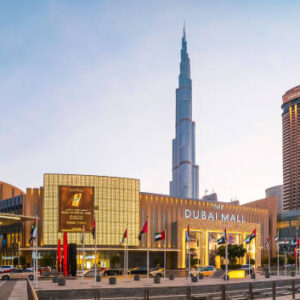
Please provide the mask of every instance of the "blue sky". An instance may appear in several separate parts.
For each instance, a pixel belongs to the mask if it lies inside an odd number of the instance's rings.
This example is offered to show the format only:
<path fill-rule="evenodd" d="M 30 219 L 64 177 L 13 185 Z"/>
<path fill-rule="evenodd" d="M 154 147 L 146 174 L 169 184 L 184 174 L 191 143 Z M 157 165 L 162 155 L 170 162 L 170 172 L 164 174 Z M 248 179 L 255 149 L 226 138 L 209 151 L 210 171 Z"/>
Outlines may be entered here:
<path fill-rule="evenodd" d="M 175 133 L 175 90 L 178 84 L 180 45 L 183 23 L 185 19 L 193 85 L 193 117 L 196 122 L 196 160 L 200 167 L 200 195 L 206 190 L 217 192 L 220 200 L 227 201 L 235 197 L 245 202 L 264 197 L 264 189 L 282 182 L 281 123 L 281 97 L 286 90 L 300 83 L 299 37 L 300 27 L 299 21 L 300 1 L 150 1 L 0 1 L 0 179 L 22 188 L 42 186 L 42 175 L 47 172 L 93 174 L 140 178 L 142 191 L 168 193 L 171 176 L 171 141 Z"/>

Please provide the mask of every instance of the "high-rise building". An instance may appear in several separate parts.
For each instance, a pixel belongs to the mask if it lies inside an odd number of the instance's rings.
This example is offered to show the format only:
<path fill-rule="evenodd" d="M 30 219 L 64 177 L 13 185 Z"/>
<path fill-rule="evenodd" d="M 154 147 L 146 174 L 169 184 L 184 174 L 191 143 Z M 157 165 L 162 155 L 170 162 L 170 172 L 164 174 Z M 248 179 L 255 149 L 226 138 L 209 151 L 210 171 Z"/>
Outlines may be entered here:
<path fill-rule="evenodd" d="M 283 186 L 281 185 L 276 185 L 278 186 L 273 186 L 266 189 L 265 192 L 266 198 L 268 198 L 274 196 L 276 197 L 278 201 L 277 204 L 278 208 L 278 212 L 279 214 L 282 210 L 283 200 Z"/>
<path fill-rule="evenodd" d="M 187 50 L 186 34 L 184 28 L 183 33 L 181 55 L 179 82 L 179 86 L 176 90 L 176 135 L 172 142 L 172 147 L 173 149 L 172 154 L 173 158 L 172 179 L 170 183 L 170 195 L 173 196 L 187 198 L 193 198 L 198 199 L 199 187 L 199 167 L 195 163 L 195 124 L 192 120 L 192 83 L 190 75 L 190 62 Z"/>
<path fill-rule="evenodd" d="M 291 210 L 300 209 L 300 86 L 296 86 L 285 93 L 282 98 L 283 99 L 282 110 L 282 127 L 283 149 L 283 210 Z"/>

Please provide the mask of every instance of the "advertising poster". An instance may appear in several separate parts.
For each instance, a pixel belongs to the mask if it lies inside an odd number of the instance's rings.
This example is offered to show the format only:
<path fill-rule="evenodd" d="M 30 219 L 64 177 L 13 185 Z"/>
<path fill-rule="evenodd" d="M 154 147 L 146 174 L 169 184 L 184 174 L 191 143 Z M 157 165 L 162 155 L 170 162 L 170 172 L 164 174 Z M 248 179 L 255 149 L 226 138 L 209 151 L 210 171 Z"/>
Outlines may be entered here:
<path fill-rule="evenodd" d="M 59 231 L 77 232 L 82 231 L 83 225 L 85 226 L 85 231 L 87 232 L 92 231 L 93 218 L 94 206 L 94 191 L 93 187 L 83 187 L 63 186 L 59 186 L 59 203 L 60 207 L 59 216 Z"/>

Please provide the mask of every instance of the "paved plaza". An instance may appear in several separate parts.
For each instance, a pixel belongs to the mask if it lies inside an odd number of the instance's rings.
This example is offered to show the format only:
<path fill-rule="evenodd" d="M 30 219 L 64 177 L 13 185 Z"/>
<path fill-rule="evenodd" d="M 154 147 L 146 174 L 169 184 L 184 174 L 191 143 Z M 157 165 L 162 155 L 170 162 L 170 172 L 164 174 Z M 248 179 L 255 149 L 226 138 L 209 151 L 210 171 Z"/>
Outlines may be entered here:
<path fill-rule="evenodd" d="M 13 280 L 15 281 L 1 281 L 0 284 L 0 300 L 26 300 L 27 298 L 27 293 L 26 286 L 27 288 L 26 282 L 25 280 L 21 280 L 17 281 Z"/>

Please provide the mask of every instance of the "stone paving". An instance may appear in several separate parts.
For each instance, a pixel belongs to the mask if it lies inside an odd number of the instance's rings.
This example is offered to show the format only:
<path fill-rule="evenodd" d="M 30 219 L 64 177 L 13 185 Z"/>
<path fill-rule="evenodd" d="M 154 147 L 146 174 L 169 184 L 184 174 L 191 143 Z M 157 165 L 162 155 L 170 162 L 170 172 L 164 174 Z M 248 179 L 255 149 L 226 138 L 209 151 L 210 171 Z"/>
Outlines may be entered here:
<path fill-rule="evenodd" d="M 19 281 L 15 281 L 15 284 L 9 296 L 8 300 L 16 300 L 27 299 L 27 284 L 26 280 L 17 280 Z"/>
<path fill-rule="evenodd" d="M 223 279 L 210 278 L 206 278 L 195 283 L 192 283 L 190 279 L 186 279 L 185 277 L 178 277 L 174 280 L 170 280 L 167 278 L 161 278 L 161 284 L 154 284 L 154 278 L 142 278 L 138 281 L 134 281 L 132 276 L 128 276 L 127 278 L 120 276 L 116 276 L 117 280 L 117 284 L 113 285 L 109 285 L 108 278 L 101 277 L 101 282 L 96 282 L 96 287 L 103 288 L 124 288 L 147 287 L 160 287 L 164 286 L 168 287 L 177 286 L 210 285 L 217 285 L 226 283 Z M 66 286 L 58 286 L 58 284 L 53 282 L 49 280 L 40 280 L 38 285 L 38 289 L 43 290 L 75 289 L 80 289 L 95 288 L 95 283 L 94 278 L 89 278 L 83 280 L 78 278 L 76 279 L 66 279 Z M 265 276 L 257 275 L 255 280 L 249 278 L 249 277 L 241 279 L 229 279 L 228 284 L 243 282 L 248 282 L 269 281 L 289 279 L 296 279 L 300 278 L 299 274 L 297 277 L 285 276 L 272 276 L 266 280 Z"/>

